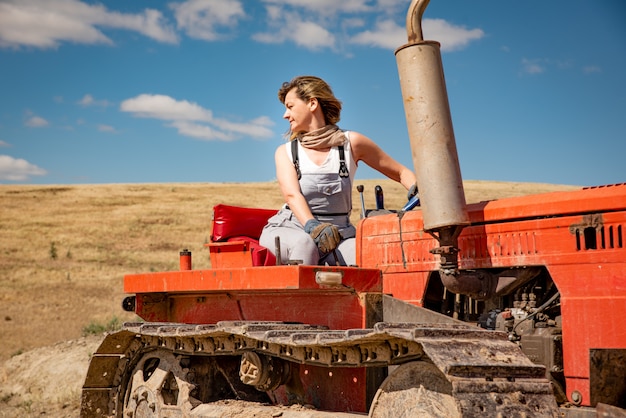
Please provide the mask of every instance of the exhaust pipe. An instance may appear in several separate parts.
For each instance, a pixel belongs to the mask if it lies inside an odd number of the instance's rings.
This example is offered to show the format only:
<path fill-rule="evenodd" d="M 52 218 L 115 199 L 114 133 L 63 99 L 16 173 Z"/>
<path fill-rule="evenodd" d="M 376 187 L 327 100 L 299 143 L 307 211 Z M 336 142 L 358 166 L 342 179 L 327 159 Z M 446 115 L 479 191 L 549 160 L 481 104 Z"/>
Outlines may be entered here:
<path fill-rule="evenodd" d="M 441 246 L 431 251 L 440 256 L 440 273 L 443 284 L 450 291 L 471 296 L 477 299 L 487 299 L 492 292 L 493 282 L 485 277 L 486 273 L 475 272 L 461 273 L 458 268 L 458 237 L 465 226 L 470 224 L 465 198 L 440 52 L 440 44 L 435 41 L 424 41 L 420 22 L 430 0 L 413 0 L 408 10 L 406 22 L 408 42 L 395 51 L 415 172 L 422 203 L 421 207 L 425 230 L 437 239 Z"/>
<path fill-rule="evenodd" d="M 421 28 L 421 18 L 429 0 L 413 0 L 407 15 L 407 33 L 409 42 L 395 51 L 414 166 L 421 198 L 425 230 L 433 231 L 454 226 L 463 226 L 469 223 L 452 122 L 440 53 L 440 44 L 435 41 L 424 41 Z"/>

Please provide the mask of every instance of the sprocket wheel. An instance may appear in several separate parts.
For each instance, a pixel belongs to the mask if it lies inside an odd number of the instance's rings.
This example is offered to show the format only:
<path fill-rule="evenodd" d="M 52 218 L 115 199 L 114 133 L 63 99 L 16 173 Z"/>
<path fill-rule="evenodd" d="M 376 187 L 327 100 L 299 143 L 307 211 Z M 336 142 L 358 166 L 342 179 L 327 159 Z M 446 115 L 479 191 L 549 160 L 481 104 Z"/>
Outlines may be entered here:
<path fill-rule="evenodd" d="M 126 393 L 123 411 L 123 418 L 178 418 L 188 416 L 193 406 L 191 402 L 190 393 L 195 386 L 187 381 L 188 370 L 181 365 L 181 359 L 170 352 L 163 350 L 155 350 L 144 355 L 139 361 L 130 376 L 129 387 Z"/>

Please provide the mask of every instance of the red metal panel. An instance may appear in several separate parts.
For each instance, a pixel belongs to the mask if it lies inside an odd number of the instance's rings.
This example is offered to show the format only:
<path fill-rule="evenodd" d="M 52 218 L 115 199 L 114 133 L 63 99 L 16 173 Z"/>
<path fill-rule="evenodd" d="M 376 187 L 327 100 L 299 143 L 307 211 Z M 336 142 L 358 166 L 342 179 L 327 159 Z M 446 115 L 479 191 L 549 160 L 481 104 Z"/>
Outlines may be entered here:
<path fill-rule="evenodd" d="M 319 290 L 315 291 L 235 292 L 206 294 L 200 295 L 178 295 L 169 297 L 168 321 L 197 324 L 209 324 L 225 320 L 285 321 L 327 326 L 332 329 L 350 329 L 366 327 L 366 309 L 358 295 L 347 291 L 331 291 Z"/>
<path fill-rule="evenodd" d="M 606 238 L 604 246 L 600 245 L 601 241 L 600 230 L 595 240 L 598 246 L 592 251 L 586 251 L 582 232 L 576 234 L 577 226 L 585 223 L 585 215 L 574 215 L 564 217 L 537 219 L 514 222 L 489 224 L 465 229 L 459 239 L 461 267 L 466 269 L 496 267 L 595 263 L 599 262 L 610 263 L 623 263 L 626 252 L 626 246 L 607 245 Z M 597 225 L 597 229 L 604 228 L 607 232 L 613 226 L 616 230 L 619 225 L 626 227 L 626 212 L 606 213 L 597 219 L 603 223 Z"/>
<path fill-rule="evenodd" d="M 331 411 L 367 413 L 366 386 L 366 372 L 364 368 L 335 368 L 331 369 L 305 365 L 301 365 L 299 372 L 300 380 L 302 384 L 300 391 L 305 398 L 305 402 L 320 408 Z M 275 392 L 276 403 L 288 405 L 292 402 L 281 389 Z"/>
<path fill-rule="evenodd" d="M 418 306 L 423 306 L 424 302 L 424 290 L 427 286 L 429 271 L 423 272 L 416 272 L 409 274 L 402 273 L 398 274 L 391 273 L 385 275 L 384 288 L 384 293 Z"/>
<path fill-rule="evenodd" d="M 582 403 L 588 406 L 590 399 L 590 378 L 589 355 L 590 349 L 611 348 L 626 348 L 626 327 L 624 327 L 622 318 L 626 318 L 626 260 L 621 264 L 591 263 L 587 264 L 573 264 L 549 267 L 550 272 L 561 293 L 561 310 L 563 318 L 563 331 L 564 369 L 567 382 L 567 395 L 571 398 L 572 391 L 578 391 L 582 396 Z"/>
<path fill-rule="evenodd" d="M 611 185 L 587 188 L 573 191 L 557 192 L 515 197 L 479 203 L 468 206 L 471 223 L 496 221 L 500 222 L 522 218 L 526 218 L 569 215 L 574 214 L 599 212 L 608 210 L 626 210 L 626 183 L 616 185 Z"/>
<path fill-rule="evenodd" d="M 253 265 L 251 252 L 250 251 L 250 242 L 246 241 L 232 241 L 230 242 L 218 242 L 206 244 L 204 245 L 209 248 L 211 264 L 213 268 L 250 267 Z"/>
<path fill-rule="evenodd" d="M 344 286 L 363 292 L 382 292 L 382 279 L 380 271 L 376 269 L 363 269 L 351 267 L 298 266 L 249 267 L 237 268 L 182 271 L 161 272 L 126 275 L 124 279 L 124 291 L 128 293 L 142 293 L 165 292 L 175 293 L 184 292 L 220 292 L 238 290 L 269 290 L 292 289 L 308 289 L 317 290 L 322 287 L 315 282 L 315 274 L 319 271 L 334 271 L 343 273 L 342 282 Z"/>

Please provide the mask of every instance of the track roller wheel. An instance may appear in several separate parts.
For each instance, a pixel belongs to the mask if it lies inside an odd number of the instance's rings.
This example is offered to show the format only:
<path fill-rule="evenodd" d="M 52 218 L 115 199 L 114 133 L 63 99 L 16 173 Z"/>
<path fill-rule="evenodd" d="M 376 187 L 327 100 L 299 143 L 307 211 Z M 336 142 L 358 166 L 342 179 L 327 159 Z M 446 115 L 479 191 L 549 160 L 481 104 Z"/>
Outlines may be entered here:
<path fill-rule="evenodd" d="M 140 360 L 131 374 L 128 391 L 126 393 L 123 411 L 123 418 L 147 418 L 152 417 L 157 418 L 169 418 L 186 416 L 192 409 L 190 392 L 195 386 L 187 381 L 187 370 L 181 364 L 180 358 L 167 351 L 158 350 L 145 354 Z"/>
<path fill-rule="evenodd" d="M 415 361 L 398 366 L 383 382 L 377 392 L 372 403 L 369 414 L 369 418 L 436 417 L 461 418 L 461 415 L 457 407 L 456 402 L 452 395 L 452 386 L 443 373 L 432 364 L 424 361 Z"/>
<path fill-rule="evenodd" d="M 263 392 L 276 390 L 281 385 L 287 382 L 290 369 L 288 363 L 265 356 L 250 351 L 244 353 L 241 359 L 239 375 L 242 383 L 253 386 L 258 390 Z"/>

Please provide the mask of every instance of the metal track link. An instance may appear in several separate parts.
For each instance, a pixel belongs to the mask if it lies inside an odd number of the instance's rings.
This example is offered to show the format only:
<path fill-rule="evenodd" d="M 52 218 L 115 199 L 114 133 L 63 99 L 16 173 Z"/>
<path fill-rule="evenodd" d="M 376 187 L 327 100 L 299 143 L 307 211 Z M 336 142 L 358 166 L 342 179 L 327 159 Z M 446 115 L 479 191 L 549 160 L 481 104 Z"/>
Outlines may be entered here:
<path fill-rule="evenodd" d="M 336 330 L 329 330 L 324 327 L 301 324 L 256 322 L 220 322 L 214 325 L 156 324 L 126 324 L 124 330 L 136 333 L 143 347 L 157 347 L 166 348 L 178 354 L 193 355 L 240 355 L 250 350 L 302 364 L 321 366 L 359 367 L 398 364 L 424 356 L 420 344 L 410 339 L 410 330 L 399 328 L 387 328 L 378 326 L 374 329 Z"/>

